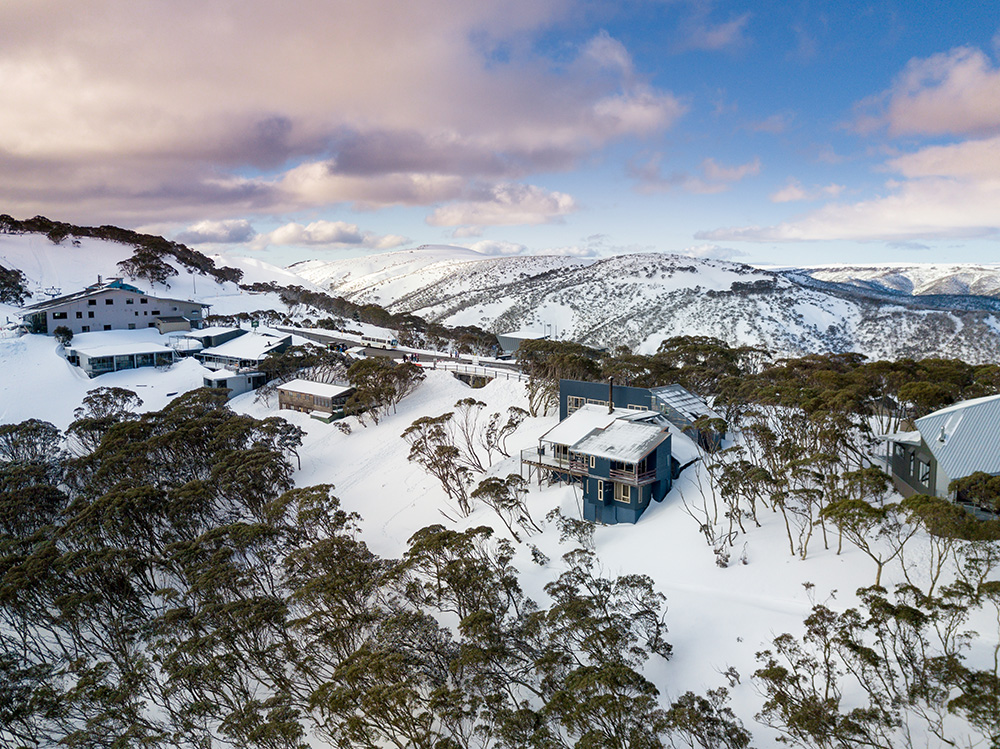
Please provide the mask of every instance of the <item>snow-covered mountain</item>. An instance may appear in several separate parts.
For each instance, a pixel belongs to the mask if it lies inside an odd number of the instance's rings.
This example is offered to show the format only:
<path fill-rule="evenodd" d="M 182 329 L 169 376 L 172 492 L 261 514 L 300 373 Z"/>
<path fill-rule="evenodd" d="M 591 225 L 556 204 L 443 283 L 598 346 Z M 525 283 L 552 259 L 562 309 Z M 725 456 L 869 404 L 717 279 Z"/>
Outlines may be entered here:
<path fill-rule="evenodd" d="M 1000 301 L 964 295 L 960 299 L 925 298 L 879 293 L 852 281 L 847 268 L 842 276 L 828 277 L 818 269 L 772 272 L 737 263 L 667 254 L 635 254 L 588 261 L 556 256 L 485 257 L 462 249 L 434 248 L 382 254 L 361 259 L 300 263 L 290 268 L 314 283 L 358 303 L 375 302 L 395 312 L 410 312 L 448 324 L 476 324 L 498 332 L 521 329 L 598 346 L 626 346 L 646 353 L 655 351 L 661 340 L 676 335 L 712 335 L 733 344 L 762 345 L 777 352 L 792 355 L 833 351 L 857 351 L 876 358 L 947 356 L 979 362 L 1000 359 Z M 988 278 L 977 268 L 968 273 Z"/>
<path fill-rule="evenodd" d="M 806 274 L 818 280 L 852 285 L 857 287 L 896 294 L 920 296 L 925 295 L 980 295 L 1000 298 L 1000 263 L 978 265 L 926 264 L 871 266 L 829 266 L 800 269 L 800 273 Z"/>

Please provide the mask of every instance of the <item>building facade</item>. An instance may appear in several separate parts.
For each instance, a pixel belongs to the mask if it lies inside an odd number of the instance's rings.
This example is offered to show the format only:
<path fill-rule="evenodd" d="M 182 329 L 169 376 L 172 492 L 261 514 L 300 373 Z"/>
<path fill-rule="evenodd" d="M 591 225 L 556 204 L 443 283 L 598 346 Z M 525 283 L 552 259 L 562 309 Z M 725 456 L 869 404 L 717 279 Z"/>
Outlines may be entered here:
<path fill-rule="evenodd" d="M 51 334 L 57 327 L 66 327 L 75 334 L 96 331 L 156 327 L 158 317 L 184 317 L 195 327 L 200 327 L 209 306 L 198 302 L 152 296 L 118 278 L 92 285 L 77 293 L 54 298 L 25 307 L 22 312 L 22 322 L 32 333 Z"/>
<path fill-rule="evenodd" d="M 882 437 L 888 444 L 887 463 L 895 486 L 902 495 L 926 494 L 943 498 L 954 498 L 949 486 L 953 480 L 964 478 L 977 472 L 1000 476 L 1000 450 L 997 446 L 997 439 L 1000 434 L 1000 394 L 961 402 L 922 417 L 914 422 L 915 430 L 895 433 Z"/>
<path fill-rule="evenodd" d="M 671 454 L 671 425 L 662 414 L 646 410 L 608 407 L 594 404 L 583 404 L 540 438 L 538 446 L 521 452 L 522 467 L 527 466 L 529 477 L 536 470 L 540 479 L 544 473 L 550 480 L 579 482 L 582 488 L 584 519 L 605 524 L 636 523 L 652 501 L 661 501 L 669 491 L 679 467 Z"/>
<path fill-rule="evenodd" d="M 299 379 L 295 379 L 277 387 L 279 409 L 292 410 L 335 418 L 343 416 L 346 401 L 354 391 L 353 386 L 321 383 Z"/>
<path fill-rule="evenodd" d="M 559 407 L 560 419 L 564 419 L 586 404 L 640 411 L 652 411 L 663 415 L 674 426 L 689 436 L 703 448 L 710 451 L 718 448 L 726 434 L 721 416 L 710 408 L 707 404 L 681 386 L 676 384 L 653 388 L 642 388 L 615 384 L 611 381 L 603 383 L 573 380 L 560 380 Z"/>

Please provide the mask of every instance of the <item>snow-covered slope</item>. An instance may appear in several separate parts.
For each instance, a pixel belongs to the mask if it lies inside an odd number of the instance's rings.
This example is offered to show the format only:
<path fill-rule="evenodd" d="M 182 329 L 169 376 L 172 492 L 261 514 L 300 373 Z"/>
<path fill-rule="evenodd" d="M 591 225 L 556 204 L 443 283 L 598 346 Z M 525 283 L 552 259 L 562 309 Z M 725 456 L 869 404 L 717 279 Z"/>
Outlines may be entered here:
<path fill-rule="evenodd" d="M 826 266 L 802 269 L 799 271 L 820 280 L 909 295 L 976 295 L 1000 297 L 1000 263 L 979 265 L 923 264 L 872 266 Z"/>
<path fill-rule="evenodd" d="M 25 275 L 31 296 L 25 303 L 34 303 L 62 294 L 70 294 L 96 282 L 100 276 L 106 279 L 123 275 L 116 264 L 130 257 L 135 248 L 122 243 L 87 237 L 55 244 L 42 233 L 0 234 L 0 266 L 19 270 Z M 166 262 L 179 273 L 164 284 L 151 284 L 144 279 L 128 280 L 131 284 L 154 295 L 196 300 L 212 305 L 211 314 L 224 315 L 270 309 L 282 310 L 283 306 L 277 293 L 248 293 L 233 282 L 220 283 L 210 276 L 192 272 L 180 263 L 168 258 Z M 298 285 L 314 289 L 311 283 L 291 272 L 256 259 L 222 255 L 212 257 L 218 267 L 234 267 L 244 271 L 243 284 L 274 282 L 283 285 Z M 17 311 L 12 307 L 0 305 L 0 313 L 12 319 Z"/>
<path fill-rule="evenodd" d="M 736 263 L 666 254 L 625 255 L 589 262 L 550 256 L 516 257 L 475 257 L 416 252 L 298 265 L 293 269 L 313 282 L 356 302 L 376 301 L 394 312 L 410 312 L 452 325 L 477 324 L 497 332 L 531 330 L 597 346 L 627 346 L 646 353 L 655 351 L 661 340 L 676 335 L 712 335 L 733 344 L 759 345 L 788 355 L 854 350 L 876 358 L 951 356 L 976 362 L 1000 359 L 1000 304 L 989 302 L 986 309 L 953 310 L 912 300 L 895 305 L 857 290 L 849 296 L 797 283 L 795 275 L 780 274 Z"/>

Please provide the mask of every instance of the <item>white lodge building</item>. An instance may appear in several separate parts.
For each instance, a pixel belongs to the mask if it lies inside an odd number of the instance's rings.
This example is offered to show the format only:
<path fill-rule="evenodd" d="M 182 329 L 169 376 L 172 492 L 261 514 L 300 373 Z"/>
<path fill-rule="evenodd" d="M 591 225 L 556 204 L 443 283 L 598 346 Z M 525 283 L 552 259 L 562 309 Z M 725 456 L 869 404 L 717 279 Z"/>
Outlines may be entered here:
<path fill-rule="evenodd" d="M 51 334 L 57 327 L 65 326 L 75 334 L 96 331 L 156 327 L 158 317 L 182 317 L 190 321 L 192 327 L 201 327 L 208 305 L 193 301 L 154 297 L 118 279 L 112 279 L 88 287 L 80 292 L 51 299 L 24 307 L 21 319 L 31 332 Z"/>

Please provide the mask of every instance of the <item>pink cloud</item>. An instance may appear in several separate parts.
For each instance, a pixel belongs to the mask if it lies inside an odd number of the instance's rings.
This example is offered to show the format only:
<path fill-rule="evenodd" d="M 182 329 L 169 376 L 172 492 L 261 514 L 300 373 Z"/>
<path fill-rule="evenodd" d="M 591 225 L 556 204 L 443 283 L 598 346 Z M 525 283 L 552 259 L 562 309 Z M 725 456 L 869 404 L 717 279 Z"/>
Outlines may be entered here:
<path fill-rule="evenodd" d="M 0 80 L 4 80 L 4 106 L 0 108 L 0 201 L 14 213 L 53 212 L 140 221 L 224 217 L 239 212 L 282 212 L 341 201 L 372 208 L 388 205 L 430 205 L 469 198 L 484 182 L 497 186 L 540 172 L 565 170 L 619 138 L 654 134 L 670 127 L 686 111 L 683 101 L 637 78 L 626 46 L 604 32 L 581 44 L 568 64 L 536 53 L 530 39 L 571 16 L 568 0 L 442 0 L 432 3 L 365 4 L 303 0 L 291 11 L 268 0 L 200 4 L 195 18 L 165 0 L 142 3 L 108 0 L 83 5 L 67 0 L 0 5 L 5 44 L 0 49 Z M 509 52 L 501 62 L 490 54 L 501 45 Z"/>

